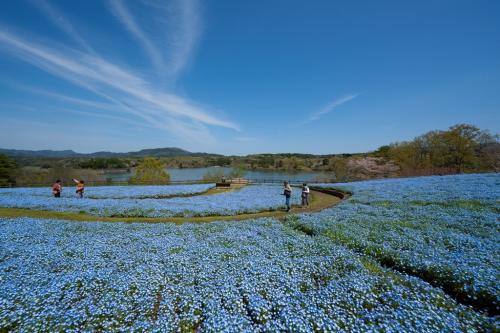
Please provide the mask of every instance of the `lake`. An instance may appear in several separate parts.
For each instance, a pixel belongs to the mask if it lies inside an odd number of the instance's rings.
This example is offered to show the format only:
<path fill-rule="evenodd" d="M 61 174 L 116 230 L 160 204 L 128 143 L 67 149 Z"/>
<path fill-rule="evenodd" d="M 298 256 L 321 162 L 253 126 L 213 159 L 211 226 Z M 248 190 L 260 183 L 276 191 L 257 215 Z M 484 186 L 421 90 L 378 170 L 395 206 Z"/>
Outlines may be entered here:
<path fill-rule="evenodd" d="M 334 177 L 333 173 L 313 172 L 295 172 L 273 171 L 253 170 L 249 170 L 245 172 L 244 178 L 256 181 L 282 181 L 286 180 L 294 182 L 301 181 L 311 182 L 312 181 L 332 181 Z M 172 181 L 192 181 L 201 180 L 206 173 L 221 170 L 227 175 L 231 174 L 232 168 L 230 167 L 208 167 L 204 168 L 185 168 L 181 169 L 175 168 L 169 168 L 165 170 L 170 174 Z M 105 176 L 106 178 L 110 178 L 114 181 L 126 181 L 131 177 L 131 173 L 115 172 L 108 172 Z"/>

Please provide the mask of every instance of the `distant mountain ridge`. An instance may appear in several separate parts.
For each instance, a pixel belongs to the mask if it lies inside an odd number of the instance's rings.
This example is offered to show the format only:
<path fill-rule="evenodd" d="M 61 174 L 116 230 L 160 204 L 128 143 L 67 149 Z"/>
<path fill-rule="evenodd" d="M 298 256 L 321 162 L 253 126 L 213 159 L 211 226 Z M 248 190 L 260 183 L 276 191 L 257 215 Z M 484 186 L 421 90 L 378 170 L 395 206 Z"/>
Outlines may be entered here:
<path fill-rule="evenodd" d="M 180 148 L 172 147 L 168 147 L 164 148 L 144 149 L 135 152 L 119 153 L 103 151 L 85 154 L 86 153 L 78 153 L 72 150 L 62 150 L 58 151 L 52 150 L 27 150 L 5 149 L 0 148 L 0 154 L 4 154 L 13 157 L 34 157 L 57 158 L 84 157 L 92 158 L 126 157 L 164 157 L 187 156 L 221 156 L 217 154 L 203 153 L 198 152 L 194 153 Z"/>

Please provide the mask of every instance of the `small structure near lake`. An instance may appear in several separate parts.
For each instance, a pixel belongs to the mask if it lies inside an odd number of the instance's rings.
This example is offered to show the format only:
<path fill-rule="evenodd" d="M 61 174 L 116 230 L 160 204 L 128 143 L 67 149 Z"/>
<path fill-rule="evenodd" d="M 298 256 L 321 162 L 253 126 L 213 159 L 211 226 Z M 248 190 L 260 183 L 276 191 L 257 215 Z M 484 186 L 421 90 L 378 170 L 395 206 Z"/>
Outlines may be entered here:
<path fill-rule="evenodd" d="M 250 183 L 250 181 L 246 179 L 242 178 L 233 178 L 229 180 L 228 180 L 224 177 L 222 177 L 220 181 L 216 183 L 216 188 L 227 188 L 231 186 L 231 184 L 236 185 L 246 185 Z"/>

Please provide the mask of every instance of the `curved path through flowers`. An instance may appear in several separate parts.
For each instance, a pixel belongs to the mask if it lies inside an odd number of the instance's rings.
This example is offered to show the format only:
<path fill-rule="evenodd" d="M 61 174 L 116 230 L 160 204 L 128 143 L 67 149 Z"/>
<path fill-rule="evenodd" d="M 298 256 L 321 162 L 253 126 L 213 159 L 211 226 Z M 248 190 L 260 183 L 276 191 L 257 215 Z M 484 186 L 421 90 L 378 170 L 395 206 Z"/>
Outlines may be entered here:
<path fill-rule="evenodd" d="M 157 218 L 135 217 L 102 217 L 84 213 L 62 212 L 17 208 L 8 208 L 0 207 L 0 217 L 27 217 L 47 219 L 55 219 L 79 221 L 125 222 L 139 222 L 158 223 L 167 222 L 179 224 L 189 222 L 204 222 L 221 221 L 242 220 L 266 217 L 272 217 L 280 219 L 284 218 L 290 214 L 297 213 L 310 213 L 317 212 L 337 204 L 350 195 L 349 194 L 334 190 L 330 190 L 315 188 L 311 188 L 310 201 L 310 205 L 304 209 L 295 205 L 289 213 L 283 210 L 267 211 L 234 215 L 221 215 L 197 217 L 173 217 Z M 206 194 L 216 194 L 212 192 Z"/>

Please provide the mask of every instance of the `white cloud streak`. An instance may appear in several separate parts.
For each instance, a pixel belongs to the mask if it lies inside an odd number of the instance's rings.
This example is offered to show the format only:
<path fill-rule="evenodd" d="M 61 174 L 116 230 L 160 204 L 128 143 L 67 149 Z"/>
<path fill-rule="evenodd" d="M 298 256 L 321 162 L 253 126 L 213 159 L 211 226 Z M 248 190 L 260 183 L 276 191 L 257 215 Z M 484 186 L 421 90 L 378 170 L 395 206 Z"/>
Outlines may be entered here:
<path fill-rule="evenodd" d="M 62 108 L 51 106 L 50 110 L 61 112 L 78 114 L 92 118 L 95 117 L 110 119 L 127 123 L 138 126 L 138 122 L 121 116 L 124 106 L 120 106 L 115 103 L 109 103 L 79 98 L 58 93 L 44 89 L 20 84 L 9 81 L 3 81 L 8 85 L 16 89 L 45 97 L 64 103 L 64 108 Z M 24 106 L 16 105 L 11 108 L 29 111 L 30 112 L 40 111 L 40 106 Z M 66 104 L 72 104 L 79 108 L 83 108 L 85 111 L 73 108 L 69 108 Z M 146 123 L 146 125 L 143 124 L 139 127 L 157 128 Z M 98 111 L 108 111 L 112 112 L 111 114 Z M 7 106 L 4 103 L 3 106 Z"/>
<path fill-rule="evenodd" d="M 61 102 L 68 103 L 100 110 L 119 111 L 119 108 L 115 105 L 108 103 L 98 101 L 79 98 L 71 96 L 65 95 L 44 89 L 39 88 L 31 86 L 23 85 L 11 82 L 5 83 L 14 88 L 24 91 L 53 99 Z"/>
<path fill-rule="evenodd" d="M 164 68 L 163 57 L 161 53 L 146 35 L 145 33 L 139 26 L 127 8 L 122 0 L 110 0 L 109 2 L 111 11 L 121 22 L 125 27 L 143 46 L 146 52 L 149 56 L 155 67 L 159 70 L 163 72 Z"/>
<path fill-rule="evenodd" d="M 66 18 L 56 7 L 51 4 L 46 0 L 32 0 L 32 3 L 43 13 L 48 17 L 50 21 L 69 36 L 88 52 L 93 53 L 93 50 L 81 36 L 71 23 Z"/>
<path fill-rule="evenodd" d="M 0 43 L 5 46 L 3 50 L 53 75 L 63 78 L 108 100 L 123 111 L 140 117 L 151 125 L 168 131 L 186 140 L 205 142 L 214 141 L 205 125 L 224 127 L 238 130 L 238 126 L 233 123 L 213 116 L 200 106 L 173 94 L 159 91 L 143 78 L 124 68 L 91 54 L 55 46 L 51 47 L 41 46 L 0 29 Z"/>
<path fill-rule="evenodd" d="M 109 8 L 114 15 L 123 25 L 126 30 L 141 44 L 154 66 L 161 74 L 165 74 L 173 82 L 188 63 L 197 44 L 201 31 L 199 7 L 197 0 L 176 0 L 168 2 L 156 0 L 144 0 L 133 4 L 140 5 L 147 9 L 148 17 L 141 19 L 140 14 L 133 15 L 123 0 L 109 0 Z M 148 31 L 155 31 L 155 37 L 151 37 Z"/>
<path fill-rule="evenodd" d="M 312 114 L 310 118 L 309 117 L 309 122 L 312 121 L 319 119 L 322 116 L 326 114 L 331 112 L 338 107 L 350 101 L 359 96 L 359 93 L 355 93 L 357 94 L 352 94 L 344 96 L 338 99 L 334 100 L 317 112 Z"/>
<path fill-rule="evenodd" d="M 177 29 L 174 31 L 173 38 L 171 41 L 173 50 L 170 62 L 171 71 L 174 75 L 180 72 L 187 64 L 196 46 L 200 33 L 201 27 L 199 10 L 196 0 L 178 0 L 178 5 L 180 5 L 180 14 L 178 17 Z"/>

